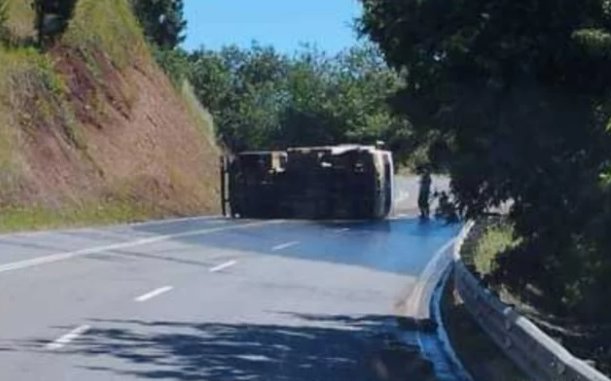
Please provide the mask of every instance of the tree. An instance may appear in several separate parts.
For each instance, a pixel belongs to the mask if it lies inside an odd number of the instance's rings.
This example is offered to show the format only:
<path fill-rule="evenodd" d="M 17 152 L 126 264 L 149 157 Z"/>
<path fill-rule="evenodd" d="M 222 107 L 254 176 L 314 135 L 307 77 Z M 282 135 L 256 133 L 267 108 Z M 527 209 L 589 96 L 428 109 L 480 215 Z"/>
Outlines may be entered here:
<path fill-rule="evenodd" d="M 182 86 L 184 80 L 188 78 L 190 69 L 188 53 L 179 48 L 175 49 L 163 49 L 154 45 L 151 48 L 153 55 L 157 63 L 160 67 L 167 75 L 174 85 L 178 87 Z"/>
<path fill-rule="evenodd" d="M 184 33 L 187 23 L 184 17 L 184 5 L 183 0 L 131 0 L 131 2 L 134 13 L 138 19 L 146 38 L 152 44 L 151 49 L 158 64 L 170 78 L 174 84 L 180 86 L 184 80 L 188 75 L 189 70 L 188 55 L 184 50 L 179 47 L 180 43 L 184 41 L 185 36 Z"/>
<path fill-rule="evenodd" d="M 282 95 L 287 66 L 287 59 L 272 48 L 254 45 L 249 49 L 241 49 L 235 46 L 226 47 L 217 52 L 204 49 L 194 52 L 191 56 L 192 65 L 190 79 L 201 102 L 209 108 L 215 119 L 217 130 L 222 140 L 233 150 L 258 149 L 267 147 L 270 141 L 269 137 L 278 126 L 279 111 L 283 101 Z"/>
<path fill-rule="evenodd" d="M 293 56 L 280 54 L 270 47 L 263 47 L 255 43 L 248 49 L 227 47 L 218 52 L 203 49 L 191 55 L 191 81 L 201 102 L 209 108 L 214 116 L 219 134 L 226 144 L 233 150 L 282 148 L 299 145 L 317 145 L 347 143 L 372 143 L 378 140 L 390 141 L 392 147 L 408 153 L 408 142 L 411 137 L 409 122 L 391 115 L 386 100 L 400 85 L 399 77 L 386 66 L 377 49 L 370 45 L 361 46 L 330 56 L 313 47 L 305 46 Z"/>
<path fill-rule="evenodd" d="M 611 315 L 590 311 L 586 305 L 603 296 L 595 291 L 610 283 L 592 266 L 603 263 L 600 268 L 610 268 L 611 260 L 601 249 L 600 224 L 592 221 L 607 220 L 600 207 L 605 200 L 599 180 L 602 166 L 609 158 L 611 142 L 605 128 L 611 115 L 609 104 L 611 85 L 611 9 L 607 0 L 531 0 L 523 1 L 501 0 L 486 1 L 478 0 L 363 0 L 364 12 L 360 29 L 380 46 L 388 62 L 404 75 L 406 85 L 394 98 L 395 109 L 408 115 L 418 132 L 437 137 L 431 153 L 437 164 L 450 169 L 453 189 L 461 209 L 470 216 L 477 216 L 507 200 L 513 200 L 512 217 L 524 242 L 522 249 L 530 254 L 529 266 L 522 266 L 517 273 L 535 283 L 559 301 L 557 308 L 567 307 L 592 319 Z"/>
<path fill-rule="evenodd" d="M 411 157 L 415 143 L 411 126 L 407 119 L 393 114 L 388 103 L 389 98 L 402 87 L 403 83 L 399 75 L 388 67 L 379 49 L 371 43 L 363 43 L 340 53 L 335 59 L 333 79 L 331 83 L 332 88 L 336 91 L 337 97 L 331 99 L 331 105 L 335 111 L 335 115 L 345 122 L 345 137 L 348 141 L 369 144 L 377 140 L 384 140 L 400 162 Z"/>
<path fill-rule="evenodd" d="M 332 59 L 322 52 L 313 47 L 306 46 L 303 50 L 294 56 L 288 68 L 285 87 L 286 95 L 286 105 L 281 111 L 281 124 L 272 138 L 276 146 L 283 147 L 305 145 L 325 145 L 340 142 L 347 125 L 342 124 L 332 107 L 332 98 L 337 95 L 332 92 L 330 80 L 334 77 Z"/>
<path fill-rule="evenodd" d="M 76 0 L 34 0 L 31 2 L 36 14 L 35 21 L 35 28 L 38 34 L 38 40 L 41 45 L 64 32 L 73 14 L 74 8 L 76 4 Z"/>
<path fill-rule="evenodd" d="M 132 0 L 134 11 L 140 22 L 147 38 L 162 49 L 174 49 L 183 41 L 185 37 L 184 33 L 187 23 L 184 17 L 184 5 L 183 0 Z"/>

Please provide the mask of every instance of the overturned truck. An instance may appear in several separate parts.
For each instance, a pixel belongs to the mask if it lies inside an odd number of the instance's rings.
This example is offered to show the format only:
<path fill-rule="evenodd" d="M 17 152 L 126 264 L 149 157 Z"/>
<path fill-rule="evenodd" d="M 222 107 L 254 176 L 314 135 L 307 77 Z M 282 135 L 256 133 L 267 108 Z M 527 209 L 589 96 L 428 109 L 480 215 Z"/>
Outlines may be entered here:
<path fill-rule="evenodd" d="M 393 186 L 393 162 L 391 153 L 373 146 L 351 145 L 291 148 L 284 151 L 272 151 L 244 152 L 232 157 L 223 157 L 221 165 L 223 214 L 228 210 L 233 217 L 248 218 L 292 218 L 315 219 L 379 219 L 387 217 L 392 208 Z"/>

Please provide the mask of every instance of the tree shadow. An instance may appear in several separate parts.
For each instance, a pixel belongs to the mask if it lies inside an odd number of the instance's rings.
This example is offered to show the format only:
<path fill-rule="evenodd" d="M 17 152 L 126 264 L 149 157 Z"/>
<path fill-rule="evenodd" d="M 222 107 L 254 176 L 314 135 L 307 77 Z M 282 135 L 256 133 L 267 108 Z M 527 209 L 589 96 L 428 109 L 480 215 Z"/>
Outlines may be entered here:
<path fill-rule="evenodd" d="M 281 313 L 280 318 L 289 324 L 276 325 L 213 323 L 198 323 L 163 321 L 117 320 L 96 320 L 91 323 L 97 327 L 90 331 L 61 355 L 82 355 L 96 359 L 95 365 L 85 360 L 81 367 L 89 371 L 111 373 L 115 376 L 155 379 L 230 381 L 242 380 L 267 381 L 283 380 L 300 381 L 324 380 L 347 381 L 430 381 L 437 380 L 432 363 L 422 358 L 417 342 L 410 343 L 400 339 L 400 335 L 392 330 L 401 330 L 394 316 L 321 316 Z M 414 321 L 406 326 L 420 326 L 420 322 Z"/>

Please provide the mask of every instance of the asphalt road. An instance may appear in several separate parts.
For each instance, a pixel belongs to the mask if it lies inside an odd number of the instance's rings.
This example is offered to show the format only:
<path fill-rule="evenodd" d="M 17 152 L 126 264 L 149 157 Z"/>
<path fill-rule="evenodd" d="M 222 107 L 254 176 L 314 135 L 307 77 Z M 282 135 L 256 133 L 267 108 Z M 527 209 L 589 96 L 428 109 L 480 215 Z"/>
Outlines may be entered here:
<path fill-rule="evenodd" d="M 395 177 L 395 189 L 394 194 L 395 204 L 394 208 L 397 215 L 404 217 L 418 215 L 418 210 L 417 202 L 418 196 L 420 179 L 416 176 Z M 448 191 L 450 187 L 450 179 L 445 176 L 434 175 L 432 178 L 432 182 L 431 193 L 444 191 Z M 433 211 L 437 204 L 435 200 L 432 200 L 431 207 Z"/>
<path fill-rule="evenodd" d="M 427 265 L 455 235 L 459 228 L 402 217 L 380 222 L 354 222 L 256 221 L 199 218 L 96 229 L 19 234 L 0 236 L 0 379 L 5 380 L 271 380 L 301 381 L 328 380 L 344 381 L 395 380 L 455 380 L 427 349 L 435 335 L 414 329 L 416 320 L 404 317 L 404 301 L 410 297 Z M 411 210 L 409 195 L 400 200 L 399 210 Z"/>

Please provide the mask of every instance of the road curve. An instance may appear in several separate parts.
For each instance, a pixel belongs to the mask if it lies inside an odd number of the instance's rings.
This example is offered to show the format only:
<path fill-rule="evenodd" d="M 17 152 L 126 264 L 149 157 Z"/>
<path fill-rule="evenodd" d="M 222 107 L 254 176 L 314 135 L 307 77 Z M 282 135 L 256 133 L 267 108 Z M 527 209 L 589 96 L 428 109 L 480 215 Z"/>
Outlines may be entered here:
<path fill-rule="evenodd" d="M 458 228 L 404 218 L 380 222 L 358 222 L 252 221 L 217 218 L 197 218 L 135 225 L 0 236 L 0 372 L 1 380 L 289 380 L 456 380 L 431 356 L 431 335 L 414 329 L 416 322 L 405 317 L 399 308 L 417 284 L 418 278 L 437 252 L 456 235 Z"/>

